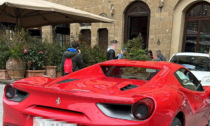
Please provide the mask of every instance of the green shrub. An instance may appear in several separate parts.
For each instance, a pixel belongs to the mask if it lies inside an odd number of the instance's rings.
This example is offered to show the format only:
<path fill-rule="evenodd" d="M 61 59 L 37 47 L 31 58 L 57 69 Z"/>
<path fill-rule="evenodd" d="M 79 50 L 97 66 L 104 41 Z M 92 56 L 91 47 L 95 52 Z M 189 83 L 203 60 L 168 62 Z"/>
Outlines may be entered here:
<path fill-rule="evenodd" d="M 57 70 L 60 70 L 61 62 L 64 51 L 68 48 L 65 46 L 60 46 L 59 44 L 55 43 L 48 43 L 46 47 L 47 47 L 48 53 L 48 57 L 46 63 L 47 66 L 57 66 Z"/>
<path fill-rule="evenodd" d="M 26 38 L 28 37 L 26 36 L 29 36 L 27 32 L 24 32 L 26 31 L 22 28 L 20 28 L 16 27 L 12 33 L 8 34 L 7 34 L 4 36 L 5 40 L 6 43 L 9 48 L 7 52 L 10 58 L 11 57 L 16 59 L 21 58 L 22 58 L 23 54 L 23 51 L 22 51 L 27 42 Z"/>
<path fill-rule="evenodd" d="M 44 68 L 47 57 L 48 51 L 39 49 L 40 48 L 34 47 L 32 45 L 32 47 L 24 49 L 24 53 L 23 58 L 24 60 L 27 64 L 28 69 L 31 70 L 40 70 Z"/>
<path fill-rule="evenodd" d="M 44 42 L 40 39 L 33 38 L 29 36 L 27 36 L 27 44 L 25 44 L 24 49 L 21 51 L 24 52 L 23 56 L 22 56 L 24 61 L 27 63 L 27 69 L 30 70 L 41 70 L 45 68 L 43 67 L 47 64 L 46 63 L 48 56 L 48 51 L 47 46 L 48 42 L 46 41 L 44 41 Z"/>
<path fill-rule="evenodd" d="M 66 46 L 61 46 L 55 42 L 54 43 L 50 43 L 46 40 L 37 39 L 32 37 L 24 30 L 20 28 L 15 28 L 12 34 L 2 34 L 0 38 L 0 69 L 5 69 L 6 65 L 6 61 L 11 57 L 16 58 L 22 58 L 28 65 L 27 64 L 27 69 L 31 69 L 35 70 L 39 69 L 43 69 L 43 66 L 57 66 L 57 70 L 61 70 L 61 62 L 64 51 L 66 51 L 68 47 L 69 48 L 70 48 L 70 44 L 64 45 Z M 83 68 L 106 60 L 106 55 L 98 46 L 94 46 L 93 48 L 87 45 L 86 46 L 85 40 L 81 40 L 81 35 L 77 35 L 70 38 L 73 40 L 80 40 L 80 49 L 82 53 L 83 57 Z"/>
<path fill-rule="evenodd" d="M 94 46 L 93 48 L 85 44 L 85 42 L 82 42 L 80 45 L 80 49 L 82 53 L 83 59 L 83 68 L 86 67 L 87 67 L 94 64 L 105 61 L 106 60 L 106 56 L 104 52 L 103 54 L 103 52 L 98 46 Z"/>
<path fill-rule="evenodd" d="M 124 46 L 124 47 L 128 49 L 128 51 L 125 57 L 124 57 L 125 59 L 136 60 L 149 60 L 148 56 L 145 54 L 147 54 L 147 50 L 145 48 L 144 50 L 142 45 L 143 39 L 140 37 L 136 37 L 138 38 L 133 38 L 133 39 L 128 41 Z"/>
<path fill-rule="evenodd" d="M 1 37 L 0 42 L 0 46 L 1 44 L 0 49 L 0 69 L 6 69 L 6 63 L 9 58 L 8 51 L 9 47 L 7 46 L 4 40 L 3 41 Z"/>
<path fill-rule="evenodd" d="M 0 69 L 5 69 L 6 67 L 6 63 L 10 56 L 11 57 L 16 59 L 21 58 L 22 58 L 23 54 L 23 50 L 26 43 L 26 38 L 27 34 L 23 29 L 19 28 L 15 28 L 12 33 L 10 30 L 7 30 L 1 31 L 0 44 Z"/>

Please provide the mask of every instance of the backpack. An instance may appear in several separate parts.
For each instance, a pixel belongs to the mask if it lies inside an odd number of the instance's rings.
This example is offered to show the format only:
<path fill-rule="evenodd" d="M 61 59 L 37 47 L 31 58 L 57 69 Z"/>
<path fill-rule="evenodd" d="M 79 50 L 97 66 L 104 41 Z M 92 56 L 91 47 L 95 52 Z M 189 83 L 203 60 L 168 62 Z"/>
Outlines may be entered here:
<path fill-rule="evenodd" d="M 72 59 L 70 58 L 66 58 L 64 65 L 64 73 L 67 74 L 73 73 L 73 68 Z"/>

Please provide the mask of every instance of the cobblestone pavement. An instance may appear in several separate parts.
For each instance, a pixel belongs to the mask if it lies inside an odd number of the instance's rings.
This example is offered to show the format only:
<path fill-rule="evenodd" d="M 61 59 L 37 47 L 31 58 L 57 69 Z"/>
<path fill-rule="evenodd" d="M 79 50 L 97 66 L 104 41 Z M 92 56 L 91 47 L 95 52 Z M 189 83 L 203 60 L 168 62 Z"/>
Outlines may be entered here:
<path fill-rule="evenodd" d="M 2 123 L 4 122 L 2 121 L 3 115 L 3 108 L 2 101 L 3 93 L 5 85 L 0 83 L 0 126 L 4 125 Z"/>

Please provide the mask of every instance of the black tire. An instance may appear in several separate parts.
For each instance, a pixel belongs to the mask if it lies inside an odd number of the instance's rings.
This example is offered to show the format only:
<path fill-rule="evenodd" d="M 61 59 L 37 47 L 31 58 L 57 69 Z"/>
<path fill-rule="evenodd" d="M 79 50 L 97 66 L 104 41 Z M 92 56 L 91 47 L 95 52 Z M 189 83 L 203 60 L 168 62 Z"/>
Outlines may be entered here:
<path fill-rule="evenodd" d="M 182 126 L 182 123 L 179 118 L 175 118 L 172 123 L 171 126 Z"/>

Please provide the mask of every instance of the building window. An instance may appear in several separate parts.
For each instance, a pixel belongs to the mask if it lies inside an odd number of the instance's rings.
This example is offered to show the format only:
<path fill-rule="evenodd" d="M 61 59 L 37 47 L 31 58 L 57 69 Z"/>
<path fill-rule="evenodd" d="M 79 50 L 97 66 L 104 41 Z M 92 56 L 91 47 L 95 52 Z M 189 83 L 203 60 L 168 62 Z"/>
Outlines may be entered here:
<path fill-rule="evenodd" d="M 32 38 L 38 39 L 42 39 L 42 32 L 41 27 L 37 27 L 35 28 L 31 28 L 25 29 L 29 34 Z M 0 24 L 0 30 L 4 32 L 2 33 L 6 33 L 6 31 L 10 31 L 8 32 L 10 33 L 13 33 L 16 27 L 16 24 L 14 23 L 9 23 L 3 22 L 1 23 Z M 11 38 L 11 34 L 10 35 Z"/>
<path fill-rule="evenodd" d="M 42 32 L 41 27 L 38 28 L 28 29 L 28 33 L 29 33 L 31 37 L 38 39 L 42 39 Z"/>
<path fill-rule="evenodd" d="M 80 39 L 80 40 L 85 42 L 87 46 L 88 45 L 91 46 L 91 30 L 89 29 L 82 29 L 80 32 L 80 36 L 81 34 Z"/>
<path fill-rule="evenodd" d="M 202 53 L 206 51 L 209 51 L 210 43 L 210 4 L 206 2 L 202 2 L 192 6 L 187 12 L 186 14 L 185 29 L 183 45 L 183 51 L 186 52 L 198 52 Z"/>
<path fill-rule="evenodd" d="M 15 29 L 16 25 L 15 23 L 11 23 L 4 22 L 0 23 L 0 30 L 10 30 Z"/>
<path fill-rule="evenodd" d="M 106 52 L 108 47 L 108 29 L 104 28 L 103 29 L 99 29 L 98 32 L 98 45 L 102 51 Z"/>
<path fill-rule="evenodd" d="M 56 26 L 55 27 L 55 35 L 56 39 L 55 37 L 56 40 L 61 46 L 66 45 L 70 43 L 70 25 L 68 24 L 61 24 Z"/>

